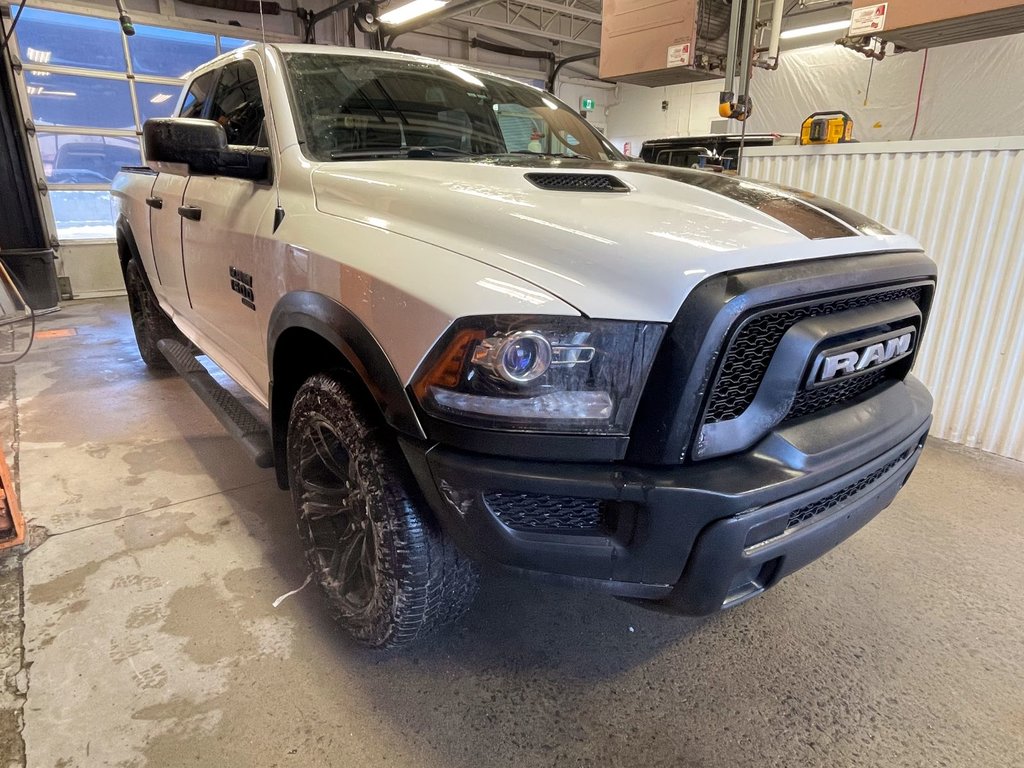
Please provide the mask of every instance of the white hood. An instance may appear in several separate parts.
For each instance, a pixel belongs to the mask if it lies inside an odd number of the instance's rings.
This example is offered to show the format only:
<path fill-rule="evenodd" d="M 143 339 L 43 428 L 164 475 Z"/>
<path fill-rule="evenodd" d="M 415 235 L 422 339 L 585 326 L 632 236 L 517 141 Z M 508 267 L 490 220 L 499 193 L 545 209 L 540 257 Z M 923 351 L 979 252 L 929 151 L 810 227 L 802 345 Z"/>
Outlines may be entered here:
<path fill-rule="evenodd" d="M 834 255 L 921 248 L 912 238 L 895 234 L 830 202 L 755 183 L 706 173 L 627 163 L 500 163 L 402 159 L 323 164 L 313 172 L 312 184 L 320 212 L 362 222 L 445 248 L 516 275 L 557 296 L 590 317 L 660 321 L 671 320 L 692 288 L 710 275 L 741 268 Z M 539 188 L 526 177 L 534 173 L 610 174 L 628 186 L 629 192 L 598 192 Z"/>

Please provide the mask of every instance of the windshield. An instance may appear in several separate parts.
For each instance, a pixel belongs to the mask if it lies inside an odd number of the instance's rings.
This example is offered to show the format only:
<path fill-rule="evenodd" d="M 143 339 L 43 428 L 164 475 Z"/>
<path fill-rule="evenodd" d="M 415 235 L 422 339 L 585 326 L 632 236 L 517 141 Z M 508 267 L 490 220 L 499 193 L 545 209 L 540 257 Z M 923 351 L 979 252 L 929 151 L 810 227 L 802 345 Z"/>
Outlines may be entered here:
<path fill-rule="evenodd" d="M 622 160 L 615 149 L 575 112 L 541 91 L 504 79 L 462 69 L 451 64 L 312 53 L 285 54 L 292 94 L 293 111 L 307 156 L 319 160 L 374 159 L 385 157 L 449 158 L 462 156 L 523 154 L 606 160 Z"/>

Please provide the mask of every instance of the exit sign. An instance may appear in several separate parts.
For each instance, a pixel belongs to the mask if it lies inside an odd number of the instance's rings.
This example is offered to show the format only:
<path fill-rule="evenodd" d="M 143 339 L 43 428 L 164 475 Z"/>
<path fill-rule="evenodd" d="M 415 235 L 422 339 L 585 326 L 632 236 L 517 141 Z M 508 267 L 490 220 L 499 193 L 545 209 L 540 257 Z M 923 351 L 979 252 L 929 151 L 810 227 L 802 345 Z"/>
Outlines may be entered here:
<path fill-rule="evenodd" d="M 594 110 L 595 106 L 595 102 L 593 98 L 581 97 L 580 102 L 580 111 L 590 111 Z"/>

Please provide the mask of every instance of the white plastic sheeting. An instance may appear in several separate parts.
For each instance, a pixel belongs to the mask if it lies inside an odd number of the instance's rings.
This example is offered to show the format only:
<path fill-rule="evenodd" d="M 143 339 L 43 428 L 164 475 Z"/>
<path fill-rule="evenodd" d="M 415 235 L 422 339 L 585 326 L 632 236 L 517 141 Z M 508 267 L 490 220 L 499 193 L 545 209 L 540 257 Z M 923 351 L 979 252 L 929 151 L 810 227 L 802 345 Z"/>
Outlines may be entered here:
<path fill-rule="evenodd" d="M 996 139 L 913 142 L 823 147 L 779 147 L 746 151 L 743 175 L 810 190 L 859 210 L 896 229 L 914 235 L 938 265 L 940 283 L 915 373 L 930 387 L 936 402 L 932 435 L 1024 461 L 1024 219 L 1024 136 Z"/>
<path fill-rule="evenodd" d="M 891 56 L 873 64 L 864 56 L 832 44 L 782 52 L 778 71 L 755 70 L 751 86 L 754 109 L 746 131 L 797 134 L 804 119 L 814 111 L 841 109 L 852 115 L 855 123 L 854 137 L 862 142 L 908 140 L 911 133 L 924 56 L 923 51 Z M 916 139 L 947 139 L 1024 134 L 1024 35 L 1015 35 L 930 49 L 925 73 Z M 629 140 L 636 155 L 644 139 L 707 134 L 713 120 L 717 120 L 718 94 L 723 81 L 654 88 L 621 84 L 618 102 L 608 105 L 608 135 L 619 148 Z M 729 128 L 739 132 L 739 122 Z"/>
<path fill-rule="evenodd" d="M 842 109 L 854 118 L 856 139 L 867 142 L 910 139 L 913 126 L 918 93 L 924 77 L 915 139 L 986 137 L 1024 133 L 1024 35 L 1015 35 L 929 49 L 925 67 L 923 51 L 892 55 L 873 63 L 862 55 L 833 44 L 783 52 L 777 72 L 756 70 L 750 87 L 755 110 L 747 124 L 747 131 L 797 133 L 804 118 L 814 111 Z"/>

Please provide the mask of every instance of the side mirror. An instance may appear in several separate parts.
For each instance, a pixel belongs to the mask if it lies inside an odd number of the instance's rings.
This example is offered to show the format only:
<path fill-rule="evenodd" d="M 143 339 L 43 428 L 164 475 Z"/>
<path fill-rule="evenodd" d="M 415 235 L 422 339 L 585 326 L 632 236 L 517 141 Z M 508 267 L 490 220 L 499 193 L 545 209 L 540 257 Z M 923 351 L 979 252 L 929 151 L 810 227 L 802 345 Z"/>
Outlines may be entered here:
<path fill-rule="evenodd" d="M 185 164 L 193 174 L 219 175 L 255 180 L 265 180 L 269 175 L 269 152 L 260 148 L 246 148 L 228 145 L 223 125 L 211 120 L 188 118 L 158 118 L 145 121 L 143 135 L 147 163 L 163 162 Z"/>

